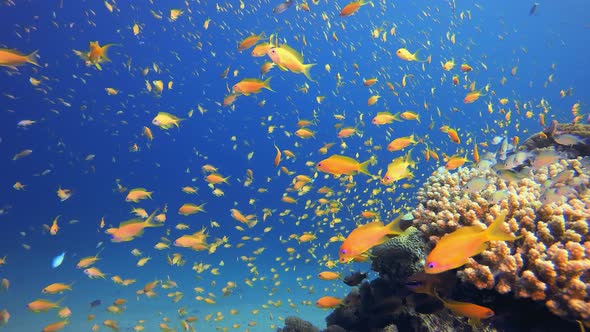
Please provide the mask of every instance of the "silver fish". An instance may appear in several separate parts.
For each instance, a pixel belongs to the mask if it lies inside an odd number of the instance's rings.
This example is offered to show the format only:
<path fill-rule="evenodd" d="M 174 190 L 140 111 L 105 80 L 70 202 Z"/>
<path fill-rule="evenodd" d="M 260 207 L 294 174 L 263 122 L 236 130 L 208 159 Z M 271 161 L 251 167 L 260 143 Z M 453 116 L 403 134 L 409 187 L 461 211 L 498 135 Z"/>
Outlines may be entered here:
<path fill-rule="evenodd" d="M 282 3 L 278 5 L 273 8 L 273 13 L 278 15 L 283 13 L 284 12 L 294 4 L 294 1 L 292 0 L 287 0 Z"/>

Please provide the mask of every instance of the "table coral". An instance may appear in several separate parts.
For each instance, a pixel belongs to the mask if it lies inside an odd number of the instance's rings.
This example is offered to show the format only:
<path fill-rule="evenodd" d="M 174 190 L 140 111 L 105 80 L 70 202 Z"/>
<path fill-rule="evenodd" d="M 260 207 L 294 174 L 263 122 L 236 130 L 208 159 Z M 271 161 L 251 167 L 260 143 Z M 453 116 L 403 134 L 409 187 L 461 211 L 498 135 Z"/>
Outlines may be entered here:
<path fill-rule="evenodd" d="M 523 237 L 513 242 L 493 241 L 482 254 L 469 259 L 468 263 L 458 270 L 458 276 L 464 281 L 472 284 L 481 289 L 493 289 L 503 294 L 511 292 L 517 297 L 541 301 L 555 314 L 567 319 L 581 321 L 590 328 L 590 236 L 588 232 L 590 216 L 590 201 L 588 160 L 579 158 L 569 160 L 563 159 L 556 163 L 530 171 L 529 176 L 519 179 L 503 177 L 490 168 L 463 168 L 451 173 L 441 168 L 431 176 L 417 194 L 418 205 L 414 212 L 414 225 L 423 232 L 431 249 L 441 237 L 463 226 L 476 225 L 489 225 L 503 210 L 508 212 L 504 226 L 504 230 Z M 470 193 L 464 188 L 467 182 L 476 177 L 485 178 L 485 189 Z"/>

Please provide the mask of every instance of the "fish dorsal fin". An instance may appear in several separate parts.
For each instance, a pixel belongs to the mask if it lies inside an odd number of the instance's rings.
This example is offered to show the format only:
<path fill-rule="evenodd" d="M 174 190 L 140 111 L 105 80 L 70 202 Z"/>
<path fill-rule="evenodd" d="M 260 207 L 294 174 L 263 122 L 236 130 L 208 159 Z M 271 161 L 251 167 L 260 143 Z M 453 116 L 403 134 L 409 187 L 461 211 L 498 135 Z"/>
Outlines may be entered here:
<path fill-rule="evenodd" d="M 380 228 L 384 226 L 382 222 L 380 221 L 373 221 L 373 222 L 363 225 L 360 226 L 356 229 L 361 229 L 365 230 L 369 229 Z"/>
<path fill-rule="evenodd" d="M 293 56 L 302 63 L 303 63 L 303 58 L 302 54 L 292 48 L 286 44 L 283 44 L 278 47 L 286 51 Z"/>
<path fill-rule="evenodd" d="M 454 241 L 459 237 L 467 236 L 485 232 L 484 231 L 484 229 L 480 226 L 466 226 L 461 228 L 460 228 L 453 232 L 446 235 L 442 237 L 440 241 Z"/>
<path fill-rule="evenodd" d="M 258 83 L 262 82 L 262 81 L 256 78 L 245 78 L 241 81 L 244 82 L 249 82 Z"/>
<path fill-rule="evenodd" d="M 351 162 L 353 163 L 358 162 L 354 159 L 346 156 L 340 155 L 333 155 L 328 159 L 331 159 L 344 162 Z"/>
<path fill-rule="evenodd" d="M 136 219 L 132 219 L 125 221 L 124 221 L 119 224 L 119 228 L 132 224 L 141 223 L 145 222 L 144 221 L 144 220 L 140 218 L 134 218 Z"/>

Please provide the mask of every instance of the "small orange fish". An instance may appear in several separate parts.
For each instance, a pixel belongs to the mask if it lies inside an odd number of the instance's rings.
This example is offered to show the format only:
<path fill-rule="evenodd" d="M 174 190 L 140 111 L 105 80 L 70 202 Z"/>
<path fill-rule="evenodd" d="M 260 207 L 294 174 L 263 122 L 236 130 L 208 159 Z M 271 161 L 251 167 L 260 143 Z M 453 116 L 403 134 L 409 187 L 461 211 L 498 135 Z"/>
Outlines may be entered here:
<path fill-rule="evenodd" d="M 33 312 L 44 312 L 49 310 L 54 309 L 59 307 L 60 300 L 56 302 L 52 302 L 48 300 L 42 299 L 38 299 L 36 300 L 31 302 L 27 304 L 27 309 Z"/>
<path fill-rule="evenodd" d="M 252 34 L 241 41 L 238 46 L 238 51 L 243 51 L 255 45 L 260 40 L 265 38 L 264 34 L 263 32 L 258 35 Z"/>
<path fill-rule="evenodd" d="M 446 132 L 448 136 L 451 140 L 453 143 L 460 144 L 461 141 L 459 136 L 456 130 L 452 128 L 448 128 L 448 129 Z"/>
<path fill-rule="evenodd" d="M 150 227 L 159 227 L 163 225 L 163 224 L 154 221 L 154 217 L 157 211 L 156 209 L 145 221 L 141 218 L 133 219 L 123 222 L 121 222 L 118 228 L 111 227 L 104 232 L 111 235 L 111 242 L 125 242 L 130 241 L 143 234 L 144 229 Z"/>
<path fill-rule="evenodd" d="M 60 186 L 56 192 L 57 195 L 62 202 L 70 198 L 72 194 L 72 190 L 68 189 L 62 189 Z"/>
<path fill-rule="evenodd" d="M 316 301 L 316 307 L 326 309 L 334 308 L 340 306 L 342 303 L 342 299 L 330 296 L 324 296 Z"/>
<path fill-rule="evenodd" d="M 340 17 L 346 17 L 352 15 L 357 12 L 360 8 L 360 7 L 369 3 L 370 3 L 370 1 L 360 0 L 356 0 L 358 1 L 353 1 L 349 3 L 344 7 L 342 9 L 340 13 Z"/>
<path fill-rule="evenodd" d="M 515 236 L 501 229 L 508 211 L 504 210 L 496 217 L 495 221 L 490 224 L 487 229 L 482 229 L 477 226 L 464 226 L 449 234 L 444 235 L 427 257 L 425 267 L 425 272 L 431 274 L 441 273 L 461 266 L 467 263 L 468 258 L 472 257 L 479 254 L 487 248 L 487 242 L 492 241 L 514 241 L 522 236 Z"/>
<path fill-rule="evenodd" d="M 389 112 L 378 112 L 376 116 L 372 119 L 372 124 L 377 125 L 383 125 L 392 123 L 394 121 L 401 121 L 399 117 L 399 113 L 393 114 Z"/>
<path fill-rule="evenodd" d="M 219 183 L 224 183 L 228 184 L 228 179 L 231 177 L 224 177 L 220 174 L 216 173 L 212 173 L 208 175 L 207 175 L 205 179 L 210 185 L 221 184 Z"/>
<path fill-rule="evenodd" d="M 246 78 L 235 84 L 232 88 L 232 92 L 242 94 L 246 96 L 251 94 L 255 94 L 260 93 L 263 88 L 268 90 L 273 91 L 269 84 L 271 79 L 270 77 L 264 81 L 254 78 Z"/>
<path fill-rule="evenodd" d="M 179 208 L 178 213 L 182 215 L 187 216 L 198 213 L 199 212 L 204 212 L 206 211 L 202 208 L 205 204 L 198 205 L 187 203 L 185 203 Z"/>
<path fill-rule="evenodd" d="M 463 102 L 466 104 L 469 104 L 474 102 L 480 98 L 481 96 L 485 96 L 486 95 L 481 93 L 483 92 L 481 90 L 478 90 L 474 91 L 470 91 L 465 97 Z"/>
<path fill-rule="evenodd" d="M 466 153 L 465 157 L 455 156 L 450 157 L 444 167 L 448 170 L 452 170 L 458 168 L 470 160 L 467 159 L 467 155 Z"/>
<path fill-rule="evenodd" d="M 42 289 L 42 293 L 47 294 L 52 294 L 61 293 L 65 291 L 70 291 L 72 290 L 71 285 L 72 287 L 73 283 L 68 285 L 69 284 L 59 283 L 54 283 L 50 285 L 49 285 Z"/>
<path fill-rule="evenodd" d="M 358 227 L 350 233 L 339 249 L 339 259 L 340 263 L 348 263 L 358 256 L 364 254 L 373 247 L 381 244 L 388 240 L 391 235 L 398 235 L 402 233 L 402 231 L 399 227 L 399 222 L 401 219 L 401 215 L 385 226 L 381 221 L 374 221 L 368 224 L 362 225 Z"/>
<path fill-rule="evenodd" d="M 438 294 L 435 288 L 434 293 L 436 298 L 440 300 L 447 309 L 448 309 L 455 315 L 463 317 L 466 317 L 477 320 L 490 318 L 494 315 L 494 311 L 486 307 L 485 307 L 471 303 L 455 301 L 441 298 Z"/>
<path fill-rule="evenodd" d="M 409 135 L 411 136 L 401 137 L 397 138 L 388 144 L 387 149 L 390 152 L 402 150 L 409 146 L 410 145 L 414 145 L 418 143 L 418 142 L 414 140 L 414 135 Z"/>
<path fill-rule="evenodd" d="M 462 64 L 460 69 L 461 69 L 462 72 L 468 72 L 472 71 L 472 67 L 467 64 Z"/>
<path fill-rule="evenodd" d="M 89 51 L 85 52 L 74 50 L 74 53 L 84 60 L 87 66 L 94 65 L 97 69 L 102 70 L 101 63 L 106 62 L 112 61 L 107 57 L 107 52 L 109 48 L 116 44 L 107 44 L 103 46 L 100 46 L 98 41 L 94 41 L 89 43 Z"/>
<path fill-rule="evenodd" d="M 64 320 L 49 324 L 45 326 L 42 330 L 42 332 L 56 332 L 62 330 L 65 326 L 69 324 L 69 322 L 66 318 L 66 320 Z"/>
<path fill-rule="evenodd" d="M 136 203 L 140 200 L 149 198 L 149 199 L 153 198 L 151 196 L 153 192 L 149 192 L 144 188 L 134 188 L 136 189 L 131 189 L 125 199 L 128 202 L 132 202 Z"/>
<path fill-rule="evenodd" d="M 363 85 L 368 87 L 373 85 L 379 80 L 376 78 L 371 78 L 367 79 L 364 79 L 363 81 Z"/>
<path fill-rule="evenodd" d="M 324 271 L 318 274 L 319 279 L 324 280 L 335 280 L 340 278 L 340 274 L 336 272 L 330 271 Z"/>
<path fill-rule="evenodd" d="M 56 235 L 60 228 L 59 229 L 58 223 L 57 223 L 60 216 L 59 214 L 53 221 L 53 222 L 50 228 L 50 234 L 52 235 Z"/>

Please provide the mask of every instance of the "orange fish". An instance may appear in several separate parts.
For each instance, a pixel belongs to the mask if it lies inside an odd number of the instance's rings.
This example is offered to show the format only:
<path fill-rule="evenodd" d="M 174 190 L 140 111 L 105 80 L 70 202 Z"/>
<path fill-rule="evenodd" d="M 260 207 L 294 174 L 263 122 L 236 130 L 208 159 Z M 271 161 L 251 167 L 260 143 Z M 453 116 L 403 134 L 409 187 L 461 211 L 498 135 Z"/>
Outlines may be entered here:
<path fill-rule="evenodd" d="M 462 64 L 461 67 L 460 66 L 462 72 L 468 72 L 472 71 L 472 67 L 467 64 Z"/>
<path fill-rule="evenodd" d="M 107 44 L 103 46 L 99 45 L 98 41 L 95 41 L 90 43 L 88 52 L 83 52 L 75 50 L 74 49 L 74 53 L 84 60 L 87 66 L 94 65 L 97 69 L 102 70 L 100 63 L 112 61 L 107 57 L 107 52 L 109 48 L 116 44 Z"/>
<path fill-rule="evenodd" d="M 477 226 L 465 226 L 449 234 L 444 235 L 439 241 L 435 247 L 427 257 L 425 267 L 425 272 L 431 274 L 439 273 L 459 267 L 467 263 L 468 259 L 483 252 L 487 247 L 487 242 L 492 241 L 513 241 L 521 237 L 515 236 L 501 229 L 508 212 L 504 210 L 496 217 L 495 221 L 490 224 L 487 229 L 482 229 Z"/>
<path fill-rule="evenodd" d="M 466 153 L 465 157 L 455 156 L 450 157 L 444 167 L 448 170 L 452 170 L 458 168 L 470 160 L 467 159 L 467 155 Z"/>
<path fill-rule="evenodd" d="M 151 194 L 154 192 L 149 192 L 144 188 L 134 188 L 136 189 L 131 189 L 125 199 L 128 202 L 133 202 L 137 203 L 140 200 L 148 198 L 151 199 Z"/>
<path fill-rule="evenodd" d="M 330 271 L 326 271 L 319 273 L 318 276 L 321 280 L 335 280 L 339 278 L 340 278 L 340 274 L 336 272 Z"/>
<path fill-rule="evenodd" d="M 207 175 L 205 179 L 210 185 L 221 184 L 219 183 L 224 183 L 228 184 L 229 175 L 228 177 L 224 177 L 220 174 L 216 173 L 212 173 L 208 175 Z"/>
<path fill-rule="evenodd" d="M 322 172 L 328 173 L 334 175 L 353 175 L 357 173 L 362 173 L 367 175 L 371 175 L 367 168 L 371 160 L 368 160 L 360 164 L 357 160 L 344 156 L 335 154 L 326 159 L 320 161 L 317 165 L 317 169 Z"/>
<path fill-rule="evenodd" d="M 42 299 L 38 299 L 34 301 L 33 301 L 28 304 L 27 305 L 27 309 L 31 310 L 30 311 L 38 313 L 39 312 L 44 312 L 49 310 L 54 309 L 59 307 L 60 300 L 56 302 L 52 302 L 48 300 Z"/>
<path fill-rule="evenodd" d="M 197 205 L 189 203 L 185 203 L 179 208 L 178 213 L 182 215 L 187 216 L 198 213 L 199 212 L 205 212 L 204 208 L 202 207 L 206 204 Z"/>
<path fill-rule="evenodd" d="M 273 44 L 268 42 L 264 42 L 266 43 L 262 43 L 255 46 L 251 53 L 252 56 L 255 57 L 262 57 L 266 55 L 269 50 L 273 47 Z"/>
<path fill-rule="evenodd" d="M 204 229 L 191 235 L 190 234 L 184 235 L 178 238 L 174 241 L 174 245 L 179 247 L 190 248 L 196 251 L 208 250 L 209 246 L 206 241 L 207 234 L 204 233 Z"/>
<path fill-rule="evenodd" d="M 315 133 L 311 130 L 307 128 L 304 127 L 299 129 L 293 133 L 298 137 L 304 139 L 312 138 L 315 137 Z"/>
<path fill-rule="evenodd" d="M 367 86 L 371 86 L 375 84 L 378 80 L 377 78 L 371 78 L 367 79 L 364 79 L 363 81 L 363 85 L 369 87 Z"/>
<path fill-rule="evenodd" d="M 253 93 L 255 94 L 260 93 L 263 88 L 273 91 L 269 84 L 271 78 L 269 78 L 264 81 L 254 78 L 246 78 L 235 84 L 232 88 L 232 92 L 242 94 L 247 96 Z"/>
<path fill-rule="evenodd" d="M 34 51 L 28 55 L 25 55 L 15 50 L 0 48 L 0 66 L 17 66 L 22 65 L 28 63 L 41 67 L 37 62 L 36 57 L 38 51 Z"/>
<path fill-rule="evenodd" d="M 53 221 L 53 222 L 50 228 L 50 234 L 52 235 L 56 235 L 60 228 L 59 227 L 57 222 L 60 217 L 60 215 L 58 215 Z"/>
<path fill-rule="evenodd" d="M 414 140 L 414 135 L 409 135 L 411 136 L 401 137 L 397 138 L 388 144 L 387 149 L 390 152 L 402 150 L 412 144 L 413 145 L 417 144 L 418 142 Z"/>
<path fill-rule="evenodd" d="M 58 283 L 54 283 L 50 285 L 49 285 L 42 289 L 42 293 L 47 294 L 52 294 L 61 293 L 65 291 L 72 291 L 71 287 L 74 283 L 67 285 L 68 284 Z"/>
<path fill-rule="evenodd" d="M 274 146 L 277 152 L 274 161 L 274 166 L 277 168 L 281 161 L 281 152 L 279 148 L 275 145 Z"/>
<path fill-rule="evenodd" d="M 69 322 L 66 318 L 66 320 L 64 320 L 46 325 L 42 330 L 42 332 L 54 332 L 62 330 L 65 326 L 69 324 Z"/>
<path fill-rule="evenodd" d="M 62 189 L 60 186 L 56 192 L 57 195 L 62 202 L 70 198 L 72 194 L 72 190 L 68 189 Z"/>
<path fill-rule="evenodd" d="M 368 224 L 362 225 L 351 232 L 341 246 L 339 252 L 339 259 L 340 263 L 348 263 L 358 256 L 364 254 L 373 247 L 381 244 L 388 240 L 391 235 L 400 235 L 403 231 L 399 228 L 399 224 L 402 214 L 387 225 L 385 225 L 380 221 L 374 221 Z"/>
<path fill-rule="evenodd" d="M 376 116 L 372 119 L 372 124 L 377 125 L 391 124 L 393 121 L 401 121 L 399 117 L 399 113 L 393 114 L 389 112 L 378 112 Z"/>
<path fill-rule="evenodd" d="M 263 32 L 258 35 L 251 34 L 251 35 L 245 38 L 239 43 L 238 47 L 238 51 L 243 51 L 253 46 L 259 41 L 264 38 L 264 34 Z"/>
<path fill-rule="evenodd" d="M 469 104 L 474 102 L 480 98 L 481 96 L 485 96 L 480 89 L 475 91 L 470 91 L 465 97 L 463 102 L 466 104 Z"/>
<path fill-rule="evenodd" d="M 136 237 L 142 235 L 145 228 L 150 227 L 159 227 L 163 225 L 154 221 L 154 216 L 158 210 L 155 210 L 145 221 L 140 218 L 133 219 L 123 222 L 121 222 L 118 228 L 110 228 L 105 231 L 106 234 L 110 234 L 112 236 L 111 241 L 114 242 L 125 242 L 133 240 Z"/>
<path fill-rule="evenodd" d="M 324 296 L 316 301 L 316 307 L 325 309 L 334 308 L 340 306 L 342 303 L 342 299 L 330 296 Z"/>
<path fill-rule="evenodd" d="M 370 1 L 360 0 L 356 0 L 358 1 L 353 1 L 348 4 L 344 7 L 342 9 L 340 13 L 340 17 L 346 17 L 352 15 L 358 11 L 360 7 L 369 3 L 370 3 Z"/>
<path fill-rule="evenodd" d="M 451 140 L 453 143 L 460 144 L 461 141 L 459 136 L 456 130 L 452 128 L 448 128 L 448 129 L 446 132 L 448 136 Z"/>
<path fill-rule="evenodd" d="M 435 288 L 434 293 L 436 298 L 440 300 L 447 309 L 448 309 L 455 315 L 477 320 L 490 318 L 490 317 L 494 316 L 494 311 L 486 307 L 485 307 L 471 303 L 455 301 L 441 298 L 438 294 Z"/>
<path fill-rule="evenodd" d="M 10 318 L 10 316 L 9 312 L 5 309 L 4 309 L 0 311 L 0 326 L 6 325 L 8 322 Z"/>

